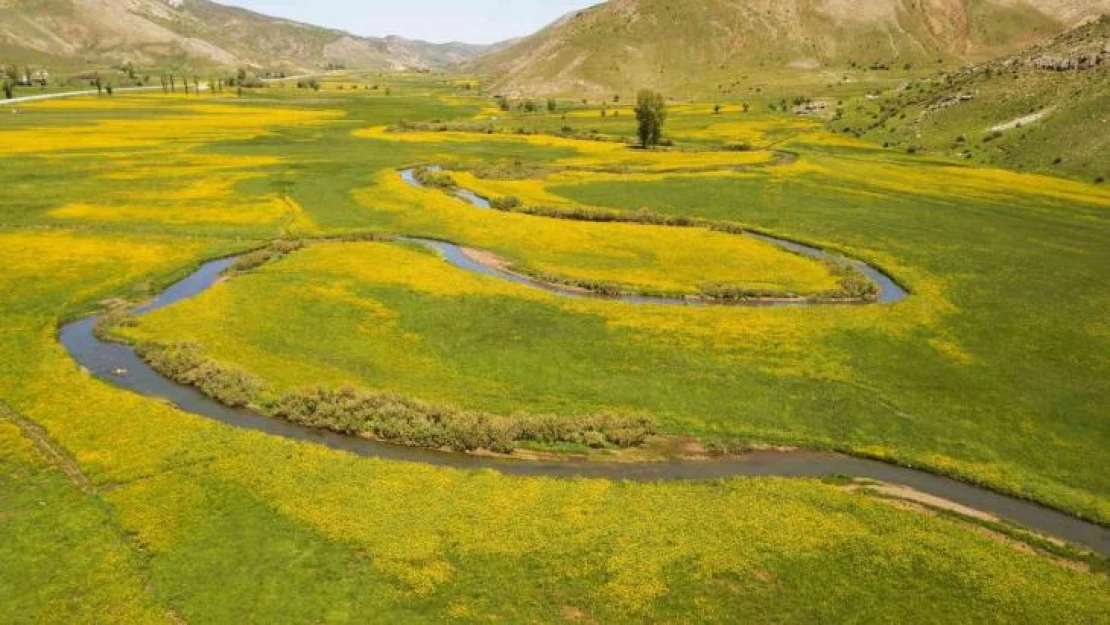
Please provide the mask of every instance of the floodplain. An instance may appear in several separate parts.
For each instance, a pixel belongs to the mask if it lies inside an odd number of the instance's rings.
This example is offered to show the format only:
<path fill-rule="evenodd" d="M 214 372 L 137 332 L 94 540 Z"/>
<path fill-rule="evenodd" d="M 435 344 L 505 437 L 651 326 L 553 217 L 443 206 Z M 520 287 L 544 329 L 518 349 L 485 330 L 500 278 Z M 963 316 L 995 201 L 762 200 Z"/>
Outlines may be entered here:
<path fill-rule="evenodd" d="M 366 89 L 364 76 L 331 76 L 318 93 L 274 86 L 244 96 L 137 94 L 44 101 L 0 118 L 0 571 L 0 586 L 10 591 L 0 619 L 226 622 L 248 610 L 258 622 L 459 620 L 552 621 L 730 620 L 740 613 L 767 622 L 832 620 L 1099 622 L 1110 609 L 1105 555 L 883 486 L 843 479 L 743 478 L 649 483 L 513 476 L 364 458 L 228 426 L 117 387 L 78 367 L 57 339 L 62 324 L 145 301 L 212 258 L 249 258 L 205 293 L 136 319 L 120 314 L 102 329 L 115 340 L 188 352 L 187 373 L 237 403 L 265 412 L 305 416 L 305 403 L 345 392 L 400 419 L 353 433 L 495 455 L 443 421 L 471 424 L 492 442 L 509 430 L 517 460 L 570 458 L 614 462 L 733 457 L 755 449 L 835 451 L 915 467 L 1048 506 L 1105 527 L 1110 524 L 1109 425 L 1101 411 L 1110 397 L 1109 189 L 1084 182 L 997 170 L 893 151 L 828 132 L 818 123 L 753 107 L 675 104 L 667 127 L 674 146 L 644 152 L 621 140 L 636 134 L 631 107 L 563 102 L 552 112 L 502 111 L 460 83 L 422 75 L 392 76 L 389 89 Z M 653 305 L 562 295 L 463 270 L 407 238 L 450 242 L 517 273 L 602 295 L 635 294 L 687 300 L 689 305 Z M 805 243 L 881 269 L 909 293 L 899 303 L 879 303 L 846 268 L 796 254 L 752 234 Z M 422 186 L 406 183 L 401 170 L 436 166 Z M 462 188 L 491 201 L 485 210 L 453 195 Z M 802 306 L 760 305 L 779 299 L 805 300 Z"/>

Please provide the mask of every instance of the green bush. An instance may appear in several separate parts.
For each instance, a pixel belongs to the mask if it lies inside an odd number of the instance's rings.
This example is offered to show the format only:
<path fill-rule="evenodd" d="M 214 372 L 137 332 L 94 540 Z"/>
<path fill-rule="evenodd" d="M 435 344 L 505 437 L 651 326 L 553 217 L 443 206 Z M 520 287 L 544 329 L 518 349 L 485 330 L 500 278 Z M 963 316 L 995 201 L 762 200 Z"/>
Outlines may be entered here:
<path fill-rule="evenodd" d="M 107 313 L 99 317 L 96 321 L 93 328 L 93 333 L 95 337 L 101 340 L 111 340 L 111 334 L 114 329 L 121 328 L 134 327 L 137 323 L 137 319 L 127 308 L 118 308 Z"/>
<path fill-rule="evenodd" d="M 166 345 L 147 343 L 136 347 L 136 353 L 153 368 L 178 383 L 194 386 L 207 395 L 226 405 L 233 407 L 241 407 L 249 405 L 262 390 L 260 383 L 249 374 L 206 359 L 200 346 L 193 343 L 177 343 Z"/>
<path fill-rule="evenodd" d="M 522 202 L 516 196 L 505 196 L 507 197 L 495 198 L 490 201 L 491 207 L 497 210 L 507 211 L 511 211 L 520 207 Z"/>
<path fill-rule="evenodd" d="M 297 240 L 279 240 L 271 243 L 268 247 L 245 254 L 237 258 L 228 271 L 232 273 L 242 273 L 250 271 L 300 249 L 304 246 L 304 242 Z"/>
<path fill-rule="evenodd" d="M 417 181 L 423 185 L 428 187 L 441 188 L 453 188 L 457 186 L 456 182 L 449 173 L 426 167 L 422 167 L 415 170 L 414 175 Z"/>
<path fill-rule="evenodd" d="M 512 453 L 523 440 L 551 444 L 566 443 L 595 447 L 633 447 L 643 444 L 657 429 L 648 417 L 609 412 L 577 417 L 513 415 L 505 416 L 434 405 L 392 394 L 361 391 L 351 387 L 336 389 L 313 388 L 286 393 L 275 399 L 263 401 L 263 386 L 249 374 L 207 359 L 201 347 L 194 343 L 143 343 L 136 348 L 137 354 L 153 368 L 174 381 L 196 387 L 205 394 L 228 406 L 242 407 L 260 403 L 265 414 L 295 423 L 355 436 L 368 435 L 380 440 L 405 445 L 470 452 L 484 449 L 499 453 Z"/>
<path fill-rule="evenodd" d="M 832 273 L 840 278 L 838 291 L 825 295 L 829 299 L 841 299 L 865 301 L 875 301 L 880 293 L 877 285 L 853 267 L 842 262 L 829 261 L 829 265 Z"/>
<path fill-rule="evenodd" d="M 291 392 L 275 400 L 269 407 L 271 415 L 304 425 L 323 428 L 350 435 L 370 435 L 381 440 L 405 445 L 468 451 L 484 449 L 500 453 L 510 453 L 523 441 L 546 443 L 568 443 L 596 446 L 634 447 L 641 444 L 657 430 L 647 417 L 606 413 L 576 418 L 514 416 L 501 416 L 437 406 L 389 394 L 364 392 L 348 387 L 336 390 L 317 388 Z"/>

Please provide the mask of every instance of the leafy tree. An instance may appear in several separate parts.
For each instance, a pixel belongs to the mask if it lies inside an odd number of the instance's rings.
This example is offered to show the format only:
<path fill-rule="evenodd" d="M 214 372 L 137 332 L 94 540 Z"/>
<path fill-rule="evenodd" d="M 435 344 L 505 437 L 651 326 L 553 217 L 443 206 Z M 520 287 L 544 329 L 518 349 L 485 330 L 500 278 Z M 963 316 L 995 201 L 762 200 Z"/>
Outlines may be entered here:
<path fill-rule="evenodd" d="M 641 144 L 645 149 L 659 144 L 662 140 L 663 130 L 667 117 L 667 109 L 664 95 L 650 90 L 643 90 L 638 94 L 635 112 L 638 122 L 638 134 Z"/>
<path fill-rule="evenodd" d="M 4 79 L 2 82 L 5 99 L 12 99 L 14 96 L 14 86 L 10 79 Z"/>
<path fill-rule="evenodd" d="M 557 104 L 556 100 L 552 99 L 547 99 L 547 110 L 552 113 L 557 112 Z"/>

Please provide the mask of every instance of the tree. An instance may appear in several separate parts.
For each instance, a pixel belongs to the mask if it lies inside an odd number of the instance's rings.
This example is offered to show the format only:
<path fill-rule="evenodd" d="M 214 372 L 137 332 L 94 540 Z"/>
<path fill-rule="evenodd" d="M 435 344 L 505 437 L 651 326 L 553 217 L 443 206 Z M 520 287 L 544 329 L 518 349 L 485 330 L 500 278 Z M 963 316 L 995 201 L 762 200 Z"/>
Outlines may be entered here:
<path fill-rule="evenodd" d="M 650 90 L 643 90 L 638 94 L 635 112 L 638 122 L 638 135 L 642 146 L 646 149 L 657 145 L 662 141 L 663 130 L 667 117 L 667 109 L 664 95 Z"/>
<path fill-rule="evenodd" d="M 5 99 L 12 99 L 14 96 L 14 85 L 10 79 L 3 79 L 3 88 Z"/>
<path fill-rule="evenodd" d="M 557 112 L 557 104 L 556 100 L 552 99 L 547 99 L 547 110 L 552 113 Z"/>

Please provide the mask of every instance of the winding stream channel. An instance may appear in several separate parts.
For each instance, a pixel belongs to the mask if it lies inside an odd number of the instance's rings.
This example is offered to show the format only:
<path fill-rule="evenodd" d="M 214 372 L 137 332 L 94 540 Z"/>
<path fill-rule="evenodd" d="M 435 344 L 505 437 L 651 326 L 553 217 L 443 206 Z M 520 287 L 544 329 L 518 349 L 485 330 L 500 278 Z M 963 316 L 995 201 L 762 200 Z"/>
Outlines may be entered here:
<path fill-rule="evenodd" d="M 486 262 L 456 245 L 440 241 L 409 238 L 408 240 L 436 249 L 452 264 L 459 268 L 499 278 L 527 286 L 574 297 L 586 297 L 644 304 L 677 305 L 689 305 L 706 304 L 704 300 L 633 295 L 612 295 L 600 294 L 540 281 L 507 270 L 497 265 Z M 851 267 L 878 286 L 877 303 L 892 304 L 906 299 L 910 294 L 891 277 L 878 269 L 858 260 L 836 255 L 821 249 L 795 242 L 753 232 L 746 232 L 742 235 L 775 245 L 790 252 L 821 261 L 830 261 Z M 803 299 L 751 300 L 719 303 L 730 305 L 774 307 L 823 305 L 842 302 L 814 302 Z M 480 209 L 487 210 L 492 209 L 491 202 L 467 189 L 456 188 L 449 191 L 453 196 Z M 404 181 L 417 188 L 428 188 L 417 179 L 415 167 L 399 171 Z M 430 167 L 434 171 L 438 171 L 438 167 Z"/>
<path fill-rule="evenodd" d="M 246 410 L 227 407 L 193 388 L 173 382 L 153 370 L 128 346 L 102 341 L 93 334 L 97 317 L 88 317 L 62 327 L 59 340 L 77 363 L 98 378 L 144 396 L 168 401 L 181 410 L 232 426 L 348 452 L 365 457 L 466 470 L 494 470 L 507 475 L 624 480 L 643 482 L 717 479 L 742 476 L 755 477 L 819 478 L 839 476 L 865 478 L 906 487 L 1090 549 L 1101 556 L 1110 556 L 1110 529 L 1034 503 L 921 470 L 836 453 L 807 451 L 759 452 L 713 460 L 677 460 L 657 462 L 610 462 L 583 460 L 553 461 L 526 461 L 399 446 L 302 426 Z M 140 317 L 205 292 L 220 280 L 222 273 L 235 262 L 234 258 L 208 262 L 183 280 L 169 287 L 152 301 L 132 309 Z M 462 269 L 550 290 L 560 290 L 474 262 L 459 246 L 420 239 L 406 239 L 443 252 L 445 259 Z M 888 291 L 884 281 L 879 281 L 887 298 L 879 301 L 898 301 L 906 293 L 886 276 L 893 290 Z M 658 301 L 654 298 L 623 298 L 642 303 L 686 303 L 681 300 Z M 773 241 L 785 247 L 798 245 L 783 241 Z M 567 296 L 585 296 L 575 290 Z"/>

